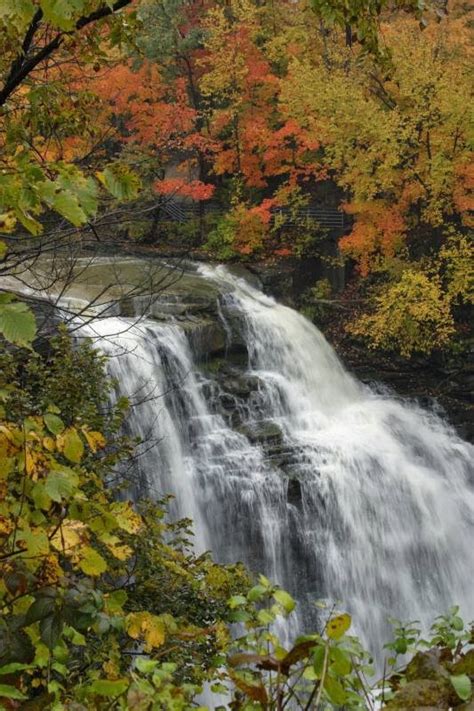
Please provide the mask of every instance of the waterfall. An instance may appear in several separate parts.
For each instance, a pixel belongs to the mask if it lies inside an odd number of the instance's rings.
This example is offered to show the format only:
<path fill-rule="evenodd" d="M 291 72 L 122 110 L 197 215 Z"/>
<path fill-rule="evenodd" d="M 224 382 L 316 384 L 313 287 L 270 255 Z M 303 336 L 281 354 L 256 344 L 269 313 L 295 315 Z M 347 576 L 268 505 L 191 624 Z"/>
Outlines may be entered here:
<path fill-rule="evenodd" d="M 287 589 L 299 600 L 299 616 L 286 631 L 288 637 L 319 622 L 314 600 L 339 601 L 353 615 L 357 630 L 375 651 L 387 637 L 387 616 L 427 621 L 457 602 L 466 616 L 474 615 L 474 603 L 470 581 L 474 565 L 474 496 L 471 463 L 473 448 L 433 413 L 360 384 L 346 371 L 321 333 L 300 314 L 280 304 L 221 267 L 200 267 L 201 278 L 219 287 L 218 313 L 228 338 L 237 323 L 249 357 L 241 372 L 252 386 L 245 395 L 226 391 L 218 377 L 197 360 L 183 326 L 177 321 L 99 319 L 83 329 L 110 356 L 109 369 L 121 392 L 134 403 L 128 427 L 145 441 L 134 465 L 134 495 L 174 493 L 173 515 L 193 517 L 198 550 L 210 549 L 220 562 L 244 561 L 251 569 L 262 572 Z"/>

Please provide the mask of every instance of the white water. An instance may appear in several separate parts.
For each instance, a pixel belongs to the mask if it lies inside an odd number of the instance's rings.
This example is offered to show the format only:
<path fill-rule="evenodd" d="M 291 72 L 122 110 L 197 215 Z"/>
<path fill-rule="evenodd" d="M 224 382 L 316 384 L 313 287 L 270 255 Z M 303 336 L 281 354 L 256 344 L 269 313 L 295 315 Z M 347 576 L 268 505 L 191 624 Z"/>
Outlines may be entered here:
<path fill-rule="evenodd" d="M 100 346 L 111 356 L 110 370 L 118 380 L 121 392 L 137 402 L 130 423 L 131 430 L 157 446 L 145 449 L 136 466 L 136 493 L 175 493 L 175 513 L 194 518 L 197 549 L 211 549 L 221 562 L 241 560 L 280 583 L 300 600 L 300 613 L 287 634 L 318 624 L 314 599 L 342 600 L 375 652 L 386 638 L 387 615 L 427 621 L 457 602 L 466 616 L 474 616 L 474 602 L 471 583 L 474 570 L 474 495 L 470 461 L 474 450 L 437 417 L 414 406 L 373 392 L 348 375 L 320 332 L 297 312 L 280 305 L 221 268 L 201 267 L 202 276 L 222 286 L 221 316 L 236 314 L 243 323 L 249 358 L 248 372 L 258 380 L 258 391 L 244 404 L 235 401 L 248 428 L 257 428 L 262 421 L 279 424 L 293 475 L 300 484 L 289 484 L 288 476 L 261 447 L 230 427 L 215 409 L 220 385 L 199 370 L 180 324 L 159 325 L 149 320 L 136 327 L 119 318 L 99 320 L 85 330 L 99 337 Z"/>

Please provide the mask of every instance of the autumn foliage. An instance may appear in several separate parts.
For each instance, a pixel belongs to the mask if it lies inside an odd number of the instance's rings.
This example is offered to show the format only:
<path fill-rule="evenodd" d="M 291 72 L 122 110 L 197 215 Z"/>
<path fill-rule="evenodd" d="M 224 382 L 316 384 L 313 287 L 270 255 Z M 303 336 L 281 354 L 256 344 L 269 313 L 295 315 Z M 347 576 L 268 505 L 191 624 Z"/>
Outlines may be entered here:
<path fill-rule="evenodd" d="M 123 13 L 60 44 L 56 55 L 39 64 L 33 76 L 13 91 L 1 119 L 4 175 L 0 177 L 0 228 L 9 233 L 19 226 L 39 234 L 43 210 L 52 210 L 79 227 L 99 214 L 104 201 L 141 199 L 159 206 L 171 201 L 186 205 L 211 203 L 210 218 L 202 207 L 193 243 L 219 259 L 278 258 L 282 256 L 322 255 L 324 239 L 338 240 L 340 256 L 351 263 L 353 275 L 368 286 L 369 303 L 379 315 L 377 298 L 415 273 L 439 281 L 442 299 L 447 298 L 445 273 L 453 270 L 446 248 L 453 231 L 464 241 L 472 224 L 474 179 L 472 165 L 469 112 L 472 10 L 458 0 L 425 12 L 418 3 L 305 2 L 232 0 L 223 4 L 210 0 L 137 0 Z M 345 230 L 334 233 L 300 217 L 306 204 L 327 204 L 346 213 Z M 90 6 L 81 0 L 50 13 L 48 0 L 42 0 L 48 10 L 45 38 L 52 28 L 61 33 Z M 24 8 L 5 11 L 2 28 L 10 20 L 20 38 L 35 5 L 25 1 Z M 10 41 L 2 64 L 4 79 L 15 63 L 15 41 Z M 455 307 L 471 300 L 465 288 Z M 449 308 L 451 326 L 457 319 L 453 300 Z M 434 339 L 433 348 L 446 342 Z"/>
<path fill-rule="evenodd" d="M 395 257 L 411 260 L 419 256 L 420 236 L 431 230 L 436 250 L 446 222 L 467 228 L 472 210 L 472 172 L 469 149 L 469 117 L 465 98 L 469 92 L 469 12 L 453 2 L 448 15 L 421 32 L 416 19 L 399 13 L 388 16 L 381 28 L 389 59 L 380 65 L 363 43 L 347 43 L 347 37 L 333 26 L 316 21 L 312 10 L 302 3 L 277 2 L 269 8 L 247 0 L 237 0 L 226 7 L 214 4 L 175 3 L 173 17 L 180 41 L 167 42 L 168 51 L 158 53 L 152 39 L 161 17 L 158 10 L 148 10 L 141 40 L 143 55 L 109 69 L 90 86 L 108 106 L 108 119 L 120 126 L 119 139 L 125 146 L 133 145 L 150 154 L 166 173 L 173 164 L 172 174 L 154 184 L 162 194 L 176 193 L 197 200 L 217 198 L 224 208 L 238 199 L 252 214 L 285 187 L 302 189 L 309 200 L 317 200 L 318 185 L 330 180 L 341 189 L 339 200 L 354 226 L 340 241 L 341 251 L 356 262 L 362 276 L 391 263 Z M 234 254 L 246 254 L 245 241 L 236 236 Z M 276 248 L 271 239 L 267 248 L 263 239 L 262 250 Z"/>

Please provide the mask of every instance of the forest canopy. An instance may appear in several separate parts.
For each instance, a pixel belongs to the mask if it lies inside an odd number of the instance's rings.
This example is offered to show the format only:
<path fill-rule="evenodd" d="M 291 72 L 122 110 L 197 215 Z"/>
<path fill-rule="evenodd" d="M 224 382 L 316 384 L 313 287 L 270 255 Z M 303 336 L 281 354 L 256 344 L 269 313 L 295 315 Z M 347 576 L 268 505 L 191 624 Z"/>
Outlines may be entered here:
<path fill-rule="evenodd" d="M 472 304 L 471 241 L 473 200 L 472 149 L 472 77 L 471 8 L 458 0 L 449 4 L 346 2 L 196 2 L 185 0 L 95 2 L 1 1 L 0 31 L 4 48 L 0 62 L 2 172 L 0 176 L 0 228 L 5 234 L 21 230 L 41 235 L 45 215 L 53 211 L 77 228 L 91 225 L 117 201 L 156 205 L 151 223 L 137 220 L 129 230 L 131 240 L 166 241 L 166 229 L 155 231 L 162 204 L 196 205 L 200 228 L 185 223 L 177 239 L 218 260 L 266 260 L 320 253 L 324 233 L 303 209 L 316 202 L 345 214 L 345 231 L 337 237 L 339 258 L 348 263 L 366 306 L 349 317 L 348 329 L 376 347 L 399 350 L 405 355 L 449 347 L 463 331 L 467 305 Z"/>

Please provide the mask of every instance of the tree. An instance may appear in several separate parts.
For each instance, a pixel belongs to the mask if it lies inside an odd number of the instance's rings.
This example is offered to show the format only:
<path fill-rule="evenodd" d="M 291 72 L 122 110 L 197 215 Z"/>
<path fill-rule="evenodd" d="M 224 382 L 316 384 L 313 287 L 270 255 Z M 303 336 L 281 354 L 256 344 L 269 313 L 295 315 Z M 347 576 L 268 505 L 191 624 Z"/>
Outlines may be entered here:
<path fill-rule="evenodd" d="M 36 218 L 46 207 L 55 210 L 75 225 L 83 224 L 97 210 L 97 186 L 93 179 L 85 176 L 76 165 L 48 159 L 48 143 L 79 131 L 88 113 L 81 110 L 77 97 L 70 95 L 70 86 L 61 87 L 60 82 L 64 75 L 64 65 L 86 60 L 90 64 L 100 59 L 106 44 L 113 46 L 124 40 L 124 30 L 131 17 L 120 12 L 131 0 L 117 0 L 115 4 L 77 0 L 73 2 L 51 3 L 46 0 L 37 4 L 30 0 L 20 4 L 4 2 L 0 8 L 0 30 L 4 47 L 0 68 L 3 84 L 0 94 L 3 173 L 0 196 L 3 213 L 3 231 L 12 231 L 17 220 L 28 230 L 36 234 L 42 229 Z"/>
<path fill-rule="evenodd" d="M 430 25 L 422 35 L 412 19 L 393 19 L 384 26 L 384 37 L 392 57 L 390 68 L 378 68 L 369 57 L 354 56 L 352 49 L 328 45 L 326 57 L 295 59 L 284 82 L 282 97 L 287 113 L 321 140 L 325 161 L 334 178 L 348 196 L 344 210 L 354 217 L 353 229 L 340 242 L 341 251 L 356 262 L 361 277 L 372 277 L 378 327 L 371 332 L 372 318 L 364 319 L 355 330 L 369 338 L 374 345 L 398 347 L 406 354 L 416 349 L 404 327 L 407 306 L 416 311 L 418 290 L 404 287 L 414 279 L 425 283 L 438 284 L 439 298 L 431 299 L 432 324 L 444 322 L 442 338 L 436 326 L 420 350 L 427 351 L 447 345 L 454 333 L 454 304 L 444 291 L 445 273 L 454 270 L 438 259 L 448 242 L 462 243 L 471 224 L 472 194 L 466 171 L 470 153 L 469 132 L 470 116 L 464 99 L 470 80 L 466 60 L 468 15 L 454 11 L 453 16 L 436 25 Z M 382 303 L 391 304 L 400 326 L 396 340 L 389 332 L 391 322 L 384 317 Z M 462 301 L 468 302 L 473 297 L 464 280 Z M 404 297 L 397 302 L 394 297 L 403 293 Z"/>
<path fill-rule="evenodd" d="M 0 232 L 11 233 L 20 225 L 35 236 L 43 230 L 39 217 L 47 210 L 52 210 L 77 227 L 89 221 L 97 213 L 99 198 L 99 183 L 95 177 L 64 155 L 64 143 L 72 138 L 78 140 L 87 133 L 93 123 L 89 96 L 78 94 L 68 75 L 67 68 L 79 64 L 90 66 L 102 61 L 105 48 L 117 46 L 125 41 L 130 24 L 135 23 L 134 14 L 121 12 L 131 0 L 118 0 L 114 3 L 74 0 L 57 3 L 29 0 L 19 3 L 4 0 L 0 5 L 0 34 L 3 49 L 0 64 L 1 87 L 0 92 L 0 144 L 1 148 L 0 201 Z M 0 305 L 0 332 L 22 345 L 34 336 L 34 320 L 32 314 L 10 294 L 5 294 Z M 112 195 L 121 199 L 135 195 L 137 180 L 124 169 L 112 167 L 102 171 L 98 176 L 100 181 Z M 0 244 L 0 259 L 6 255 L 7 246 L 3 240 Z"/>

